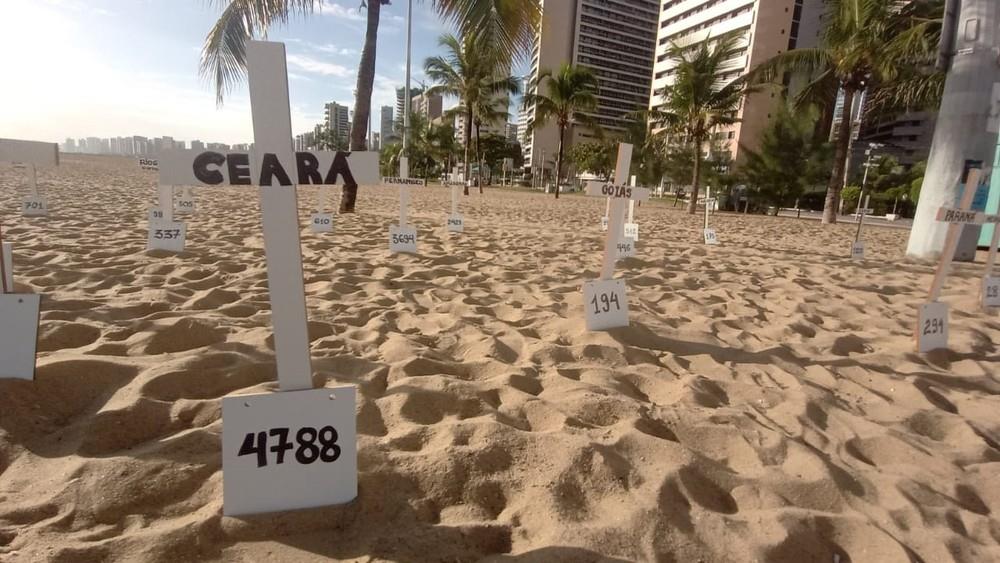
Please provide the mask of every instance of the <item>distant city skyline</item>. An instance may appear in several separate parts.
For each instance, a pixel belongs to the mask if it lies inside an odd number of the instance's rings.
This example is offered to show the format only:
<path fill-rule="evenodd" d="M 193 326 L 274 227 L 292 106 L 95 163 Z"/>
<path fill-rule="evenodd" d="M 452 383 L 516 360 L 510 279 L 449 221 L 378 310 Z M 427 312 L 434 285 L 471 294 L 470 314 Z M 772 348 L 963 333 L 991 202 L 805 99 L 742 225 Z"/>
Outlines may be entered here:
<path fill-rule="evenodd" d="M 197 75 L 202 42 L 220 13 L 208 3 L 161 0 L 10 0 L 4 4 L 4 18 L 0 18 L 0 49 L 7 53 L 24 54 L 5 58 L 4 75 L 17 78 L 17 87 L 0 89 L 0 136 L 63 143 L 66 138 L 111 138 L 137 130 L 180 139 L 213 139 L 230 144 L 247 142 L 253 138 L 249 104 L 245 84 L 233 90 L 222 107 L 216 107 L 213 88 Z M 292 19 L 288 25 L 272 28 L 269 40 L 286 42 L 293 128 L 296 134 L 313 130 L 314 125 L 324 121 L 324 104 L 334 101 L 353 109 L 357 67 L 365 29 L 365 17 L 356 0 L 326 0 L 320 13 Z M 374 130 L 378 130 L 380 106 L 395 105 L 396 91 L 404 82 L 404 45 L 397 37 L 405 28 L 406 3 L 398 2 L 383 7 L 372 105 Z M 437 38 L 450 30 L 440 22 L 429 3 L 414 4 L 413 86 L 423 79 L 422 60 L 438 53 Z"/>

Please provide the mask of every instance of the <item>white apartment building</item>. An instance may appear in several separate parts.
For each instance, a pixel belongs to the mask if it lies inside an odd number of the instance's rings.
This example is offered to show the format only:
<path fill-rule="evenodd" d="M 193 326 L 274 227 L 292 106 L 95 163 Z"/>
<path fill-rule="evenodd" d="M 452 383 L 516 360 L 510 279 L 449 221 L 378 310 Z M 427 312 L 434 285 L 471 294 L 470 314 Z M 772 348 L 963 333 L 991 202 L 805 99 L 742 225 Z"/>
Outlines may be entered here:
<path fill-rule="evenodd" d="M 542 70 L 557 71 L 564 64 L 568 63 L 590 69 L 599 81 L 598 108 L 591 116 L 608 135 L 621 134 L 626 114 L 648 107 L 658 18 L 660 11 L 659 0 L 542 0 L 542 21 L 532 56 L 529 88 Z M 538 175 L 544 166 L 547 179 L 553 173 L 558 145 L 558 128 L 554 123 L 529 131 L 523 126 L 534 119 L 534 107 L 520 111 L 520 131 L 524 139 L 523 151 L 526 170 Z M 581 126 L 573 126 L 566 136 L 566 149 L 575 141 L 591 139 L 594 133 Z"/>
<path fill-rule="evenodd" d="M 649 108 L 662 106 L 664 89 L 673 83 L 675 63 L 666 56 L 673 44 L 687 46 L 714 39 L 729 33 L 739 34 L 741 47 L 737 56 L 724 65 L 724 74 L 719 78 L 726 82 L 737 79 L 759 64 L 778 54 L 795 48 L 814 47 L 819 43 L 823 0 L 667 0 L 662 3 L 656 47 L 656 58 Z M 738 115 L 742 122 L 730 127 L 721 128 L 716 133 L 716 140 L 737 160 L 740 155 L 740 144 L 755 149 L 780 97 L 772 89 L 746 96 Z"/>

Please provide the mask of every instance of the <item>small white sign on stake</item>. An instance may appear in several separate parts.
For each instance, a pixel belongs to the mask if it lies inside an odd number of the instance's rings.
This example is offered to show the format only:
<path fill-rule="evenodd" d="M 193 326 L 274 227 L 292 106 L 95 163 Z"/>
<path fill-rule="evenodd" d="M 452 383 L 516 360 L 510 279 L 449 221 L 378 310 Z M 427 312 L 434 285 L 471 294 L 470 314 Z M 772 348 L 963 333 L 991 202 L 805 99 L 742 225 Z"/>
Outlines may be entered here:
<path fill-rule="evenodd" d="M 177 201 L 177 214 L 188 215 L 194 214 L 196 208 L 194 199 L 189 188 L 185 187 L 181 196 Z"/>
<path fill-rule="evenodd" d="M 41 296 L 36 294 L 13 294 L 12 256 L 8 261 L 12 249 L 10 245 L 2 241 L 2 233 L 0 233 L 0 286 L 0 378 L 33 379 L 34 374 Z"/>
<path fill-rule="evenodd" d="M 917 330 L 918 352 L 923 353 L 938 349 L 948 348 L 948 327 L 949 307 L 947 303 L 937 302 L 923 303 L 919 309 Z"/>
<path fill-rule="evenodd" d="M 159 164 L 157 159 L 147 158 L 138 158 L 138 164 L 140 169 L 144 170 L 159 171 Z"/>
<path fill-rule="evenodd" d="M 965 185 L 958 210 L 940 209 L 938 217 L 950 223 L 947 232 L 939 263 L 930 288 L 928 302 L 920 305 L 917 325 L 914 332 L 918 352 L 921 353 L 948 347 L 948 317 L 949 309 L 947 304 L 938 301 L 956 251 L 960 234 L 968 218 L 964 213 L 969 211 L 980 181 L 984 177 L 981 170 L 973 168 L 968 171 Z"/>
<path fill-rule="evenodd" d="M 616 245 L 616 251 L 619 260 L 628 257 L 634 257 L 636 253 L 635 244 L 632 238 L 626 237 L 622 237 Z"/>
<path fill-rule="evenodd" d="M 989 308 L 1000 307 L 1000 277 L 994 276 L 984 276 L 981 287 L 982 299 L 982 307 Z"/>
<path fill-rule="evenodd" d="M 707 228 L 703 229 L 704 244 L 713 245 L 717 245 L 718 243 L 717 235 L 715 229 L 711 228 Z"/>
<path fill-rule="evenodd" d="M 223 398 L 223 437 L 224 515 L 241 515 L 280 511 L 290 507 L 308 508 L 349 502 L 357 496 L 357 471 L 356 392 L 354 387 L 346 386 L 261 395 L 229 396 Z"/>
<path fill-rule="evenodd" d="M 460 233 L 464 232 L 464 216 L 459 212 L 458 203 L 464 183 L 453 181 L 447 181 L 444 186 L 450 187 L 451 193 L 451 211 L 446 222 L 446 227 L 448 232 Z"/>
<path fill-rule="evenodd" d="M 864 241 L 858 240 L 852 244 L 851 257 L 854 260 L 864 260 L 864 252 L 865 250 Z"/>
<path fill-rule="evenodd" d="M 147 244 L 147 250 L 165 250 L 173 252 L 181 252 L 185 249 L 186 233 L 186 223 L 182 222 L 176 222 L 160 221 L 150 223 Z"/>
<path fill-rule="evenodd" d="M 389 249 L 391 253 L 417 253 L 417 234 L 416 229 L 408 224 L 408 209 L 411 185 L 421 186 L 425 183 L 420 179 L 412 179 L 408 177 L 408 161 L 407 157 L 400 157 L 400 177 L 383 177 L 382 184 L 392 186 L 398 186 L 400 203 L 399 220 L 399 225 L 390 225 L 389 240 Z"/>
<path fill-rule="evenodd" d="M 48 208 L 46 198 L 37 195 L 25 197 L 22 201 L 22 215 L 26 217 L 47 216 L 48 214 Z"/>
<path fill-rule="evenodd" d="M 615 264 L 619 257 L 621 250 L 618 246 L 624 241 L 634 250 L 634 245 L 630 240 L 623 237 L 626 206 L 626 201 L 647 201 L 649 196 L 649 189 L 623 185 L 628 176 L 633 147 L 629 144 L 621 143 L 619 147 L 616 169 L 616 183 L 590 182 L 586 185 L 586 195 L 593 197 L 603 197 L 609 200 L 608 227 L 605 237 L 605 247 L 600 279 L 586 282 L 583 286 L 584 307 L 587 329 L 593 331 L 629 326 L 628 304 L 625 280 L 613 278 Z"/>
<path fill-rule="evenodd" d="M 333 232 L 333 223 L 334 219 L 331 213 L 322 212 L 320 213 L 313 213 L 311 217 L 311 230 L 314 232 Z"/>

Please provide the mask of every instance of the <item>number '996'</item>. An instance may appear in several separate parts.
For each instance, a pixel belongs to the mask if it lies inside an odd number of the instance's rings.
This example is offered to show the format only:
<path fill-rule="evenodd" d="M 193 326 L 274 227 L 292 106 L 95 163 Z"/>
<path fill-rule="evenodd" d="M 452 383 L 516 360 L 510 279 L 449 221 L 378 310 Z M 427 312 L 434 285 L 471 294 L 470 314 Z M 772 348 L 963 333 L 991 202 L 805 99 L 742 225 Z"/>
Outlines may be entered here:
<path fill-rule="evenodd" d="M 269 453 L 274 454 L 274 464 L 284 464 L 287 451 L 294 450 L 294 458 L 296 462 L 306 465 L 319 461 L 331 463 L 337 460 L 341 454 L 341 449 L 337 442 L 339 438 L 337 431 L 333 426 L 325 426 L 319 429 L 311 427 L 300 428 L 294 435 L 294 441 L 290 440 L 291 431 L 288 427 L 275 428 L 254 433 L 247 433 L 238 452 L 237 456 L 255 455 L 257 467 L 265 467 L 268 463 Z M 268 447 L 269 437 L 275 439 L 272 446 Z"/>
<path fill-rule="evenodd" d="M 618 186 L 611 184 L 604 184 L 601 189 L 602 195 L 618 198 L 630 198 L 632 194 L 632 190 L 631 187 L 625 186 Z"/>

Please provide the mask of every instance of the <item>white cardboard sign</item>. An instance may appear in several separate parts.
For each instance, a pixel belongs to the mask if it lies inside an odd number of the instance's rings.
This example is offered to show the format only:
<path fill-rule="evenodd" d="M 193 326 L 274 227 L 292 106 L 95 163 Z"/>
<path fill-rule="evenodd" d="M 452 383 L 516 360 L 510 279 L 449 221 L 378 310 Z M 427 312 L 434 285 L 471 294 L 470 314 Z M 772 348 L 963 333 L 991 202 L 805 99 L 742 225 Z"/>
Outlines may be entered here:
<path fill-rule="evenodd" d="M 417 233 L 415 228 L 411 226 L 390 225 L 389 250 L 393 253 L 417 253 Z"/>
<path fill-rule="evenodd" d="M 0 255 L 3 261 L 4 269 L 5 286 L 9 292 L 13 292 L 13 264 L 12 255 L 13 243 L 3 242 L 0 251 Z"/>
<path fill-rule="evenodd" d="M 34 373 L 41 296 L 36 294 L 9 294 L 0 294 L 0 366 L 0 378 L 33 379 Z"/>
<path fill-rule="evenodd" d="M 147 250 L 165 250 L 175 252 L 181 252 L 185 249 L 186 233 L 186 223 L 182 222 L 162 222 L 151 222 L 149 226 L 147 244 Z"/>
<path fill-rule="evenodd" d="M 8 139 L 0 139 L 0 162 L 13 162 L 29 164 L 39 167 L 53 167 L 59 165 L 59 153 L 57 144 L 44 142 Z"/>
<path fill-rule="evenodd" d="M 639 241 L 639 225 L 636 223 L 630 223 L 625 223 L 624 230 L 624 236 L 633 240 L 634 241 Z"/>
<path fill-rule="evenodd" d="M 196 208 L 195 202 L 189 193 L 185 193 L 177 200 L 176 211 L 177 215 L 190 215 L 194 213 Z"/>
<path fill-rule="evenodd" d="M 856 241 L 852 244 L 851 255 L 852 260 L 863 260 L 864 258 L 865 250 L 864 241 Z"/>
<path fill-rule="evenodd" d="M 25 197 L 22 201 L 22 215 L 26 217 L 41 216 L 48 216 L 47 198 L 36 195 Z"/>
<path fill-rule="evenodd" d="M 334 220 L 332 213 L 313 213 L 311 217 L 311 230 L 314 232 L 332 232 Z"/>
<path fill-rule="evenodd" d="M 447 223 L 447 230 L 450 232 L 462 233 L 464 230 L 464 217 L 460 214 L 454 213 L 448 216 Z"/>
<path fill-rule="evenodd" d="M 938 349 L 944 349 L 948 347 L 948 326 L 949 308 L 948 304 L 940 302 L 929 302 L 921 305 L 919 311 L 916 337 L 918 344 L 918 352 L 923 353 Z"/>
<path fill-rule="evenodd" d="M 158 171 L 159 169 L 158 160 L 149 158 L 139 158 L 138 162 L 140 169 L 145 170 L 149 170 Z"/>
<path fill-rule="evenodd" d="M 148 214 L 148 221 L 150 224 L 159 222 L 170 221 L 171 219 L 167 218 L 163 207 L 159 206 L 149 207 Z"/>
<path fill-rule="evenodd" d="M 635 242 L 630 238 L 626 237 L 622 237 L 616 245 L 617 256 L 619 260 L 628 257 L 634 257 L 636 253 Z"/>
<path fill-rule="evenodd" d="M 601 217 L 601 225 L 602 231 L 607 231 L 608 227 L 609 219 L 607 215 Z"/>
<path fill-rule="evenodd" d="M 322 506 L 349 502 L 357 497 L 356 389 L 351 386 L 251 395 L 223 397 L 223 457 L 224 515 L 234 516 Z"/>
<path fill-rule="evenodd" d="M 718 240 L 717 235 L 715 229 L 711 228 L 704 228 L 703 233 L 705 244 L 712 245 L 718 245 Z"/>
<path fill-rule="evenodd" d="M 621 279 L 610 279 L 608 280 L 597 280 L 586 282 L 583 287 L 584 305 L 586 316 L 586 328 L 591 331 L 605 330 L 610 328 L 625 327 L 629 326 L 629 316 L 625 282 Z"/>
<path fill-rule="evenodd" d="M 987 275 L 983 278 L 981 290 L 982 302 L 982 307 L 987 308 L 1000 307 L 1000 277 Z"/>

